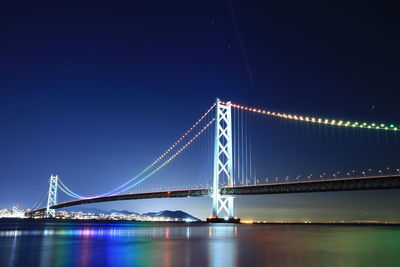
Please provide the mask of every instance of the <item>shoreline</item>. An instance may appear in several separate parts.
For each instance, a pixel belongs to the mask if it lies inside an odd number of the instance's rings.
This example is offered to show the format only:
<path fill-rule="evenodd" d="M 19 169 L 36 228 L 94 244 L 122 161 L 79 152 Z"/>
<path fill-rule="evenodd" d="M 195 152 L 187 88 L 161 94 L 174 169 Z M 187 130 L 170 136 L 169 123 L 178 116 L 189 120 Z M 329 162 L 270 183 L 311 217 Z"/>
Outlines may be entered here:
<path fill-rule="evenodd" d="M 181 221 L 150 221 L 128 220 L 109 220 L 87 219 L 68 219 L 46 218 L 7 218 L 3 217 L 5 218 L 0 218 L 0 223 L 8 221 L 29 222 L 40 222 L 63 223 L 84 223 L 113 224 L 123 223 L 128 224 L 146 223 L 167 224 L 175 223 L 180 224 L 202 224 L 225 225 L 229 225 L 234 223 L 211 223 L 204 221 L 195 221 L 191 222 Z M 250 223 L 246 222 L 242 222 L 237 224 L 246 225 L 291 225 L 330 226 L 400 226 L 400 223 L 384 222 L 259 222 L 255 221 Z"/>

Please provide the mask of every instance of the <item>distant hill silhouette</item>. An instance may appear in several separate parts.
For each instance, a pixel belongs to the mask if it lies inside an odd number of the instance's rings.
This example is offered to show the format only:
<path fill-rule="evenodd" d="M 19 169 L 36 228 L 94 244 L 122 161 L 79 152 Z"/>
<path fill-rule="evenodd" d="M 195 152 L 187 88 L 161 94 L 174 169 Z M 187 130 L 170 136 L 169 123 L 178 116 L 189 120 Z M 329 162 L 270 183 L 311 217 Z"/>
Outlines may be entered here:
<path fill-rule="evenodd" d="M 165 210 L 164 211 L 156 212 L 150 212 L 141 214 L 144 216 L 155 217 L 167 217 L 171 218 L 184 219 L 199 220 L 199 219 L 185 212 L 179 210 L 175 211 Z"/>
<path fill-rule="evenodd" d="M 182 219 L 180 220 L 188 219 L 197 221 L 201 221 L 199 219 L 183 211 L 177 210 L 175 211 L 167 210 L 156 212 L 150 212 L 144 213 L 142 214 L 125 210 L 104 210 L 96 208 L 74 207 L 68 207 L 70 208 L 66 208 L 62 209 L 62 210 L 70 212 L 82 212 L 86 213 L 103 214 L 111 214 L 113 213 L 118 214 L 133 215 L 131 214 L 138 215 L 152 217 L 166 217 L 176 219 Z"/>

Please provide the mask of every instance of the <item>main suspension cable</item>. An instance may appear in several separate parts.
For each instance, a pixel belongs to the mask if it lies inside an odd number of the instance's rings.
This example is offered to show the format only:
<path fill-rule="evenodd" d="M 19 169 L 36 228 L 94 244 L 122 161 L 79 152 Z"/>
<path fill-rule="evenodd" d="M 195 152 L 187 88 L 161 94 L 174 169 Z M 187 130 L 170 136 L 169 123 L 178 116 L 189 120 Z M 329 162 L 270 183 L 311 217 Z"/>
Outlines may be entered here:
<path fill-rule="evenodd" d="M 231 106 L 235 108 L 265 115 L 300 121 L 318 124 L 323 124 L 335 126 L 346 127 L 360 128 L 381 130 L 385 130 L 400 131 L 400 125 L 379 123 L 370 123 L 364 122 L 362 123 L 349 121 L 330 119 L 298 115 L 284 113 L 274 112 L 266 110 L 249 107 L 244 106 L 237 104 L 232 103 Z M 224 101 L 220 103 L 225 103 Z"/>
<path fill-rule="evenodd" d="M 45 196 L 46 198 L 48 192 L 46 191 L 44 191 L 44 192 L 41 196 L 33 205 L 30 209 L 30 210 L 34 210 L 38 208 L 42 204 L 45 199 Z"/>
<path fill-rule="evenodd" d="M 60 178 L 58 180 L 59 183 L 58 186 L 63 192 L 72 197 L 75 198 L 81 199 L 86 198 L 75 193 L 71 190 L 62 182 Z"/>
<path fill-rule="evenodd" d="M 156 173 L 162 168 L 169 163 L 180 154 L 191 144 L 215 121 L 215 118 L 212 118 L 208 123 L 181 148 L 159 166 L 150 173 L 128 187 L 122 190 L 111 195 L 111 196 L 116 195 L 117 195 L 128 190 L 133 187 L 142 182 Z"/>
<path fill-rule="evenodd" d="M 112 193 L 121 189 L 150 170 L 150 169 L 160 161 L 166 156 L 179 144 L 195 129 L 198 125 L 211 111 L 216 105 L 215 102 L 187 131 L 172 145 L 162 154 L 155 160 L 149 165 L 132 178 L 123 184 L 110 191 L 107 192 L 99 196 L 105 196 L 110 194 L 114 195 L 116 194 L 112 194 Z M 122 190 L 125 191 L 127 190 Z"/>

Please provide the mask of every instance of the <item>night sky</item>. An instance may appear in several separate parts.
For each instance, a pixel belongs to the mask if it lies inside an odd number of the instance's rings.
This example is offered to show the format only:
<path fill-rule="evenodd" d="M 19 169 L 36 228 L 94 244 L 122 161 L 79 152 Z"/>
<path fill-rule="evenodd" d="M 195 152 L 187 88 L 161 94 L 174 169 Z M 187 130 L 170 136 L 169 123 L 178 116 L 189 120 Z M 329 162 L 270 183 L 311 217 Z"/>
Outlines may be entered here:
<path fill-rule="evenodd" d="M 22 208 L 29 208 L 48 187 L 50 173 L 57 174 L 75 191 L 84 195 L 102 193 L 124 182 L 163 152 L 212 104 L 216 97 L 245 105 L 292 113 L 349 119 L 400 123 L 399 98 L 400 78 L 400 19 L 396 7 L 386 3 L 361 1 L 357 3 L 286 1 L 270 4 L 259 1 L 99 1 L 66 3 L 18 1 L 15 5 L 0 3 L 0 207 L 10 207 L 18 202 Z M 391 191 L 275 195 L 236 198 L 237 216 L 258 219 L 287 219 L 400 220 L 400 193 Z M 144 200 L 107 203 L 97 206 L 142 212 L 169 209 L 181 209 L 203 218 L 211 214 L 211 199 Z"/>

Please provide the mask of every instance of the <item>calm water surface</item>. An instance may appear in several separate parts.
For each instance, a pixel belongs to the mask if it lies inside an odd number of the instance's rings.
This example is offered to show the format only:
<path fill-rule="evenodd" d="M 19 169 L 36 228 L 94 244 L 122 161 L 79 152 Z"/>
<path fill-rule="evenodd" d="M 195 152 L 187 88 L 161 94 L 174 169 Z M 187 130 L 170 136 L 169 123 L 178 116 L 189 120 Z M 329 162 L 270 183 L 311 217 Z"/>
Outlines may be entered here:
<path fill-rule="evenodd" d="M 167 266 L 312 266 L 400 266 L 400 227 L 384 226 L 359 226 L 275 225 L 221 225 L 174 223 L 133 223 L 119 222 L 101 223 L 45 222 L 18 220 L 0 220 L 0 266 Z"/>

